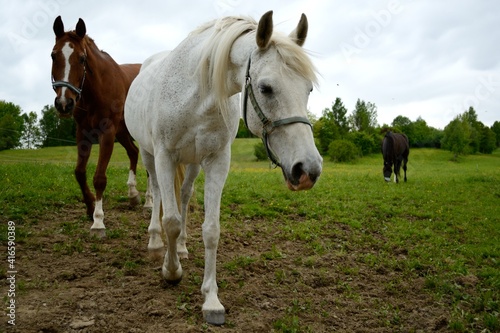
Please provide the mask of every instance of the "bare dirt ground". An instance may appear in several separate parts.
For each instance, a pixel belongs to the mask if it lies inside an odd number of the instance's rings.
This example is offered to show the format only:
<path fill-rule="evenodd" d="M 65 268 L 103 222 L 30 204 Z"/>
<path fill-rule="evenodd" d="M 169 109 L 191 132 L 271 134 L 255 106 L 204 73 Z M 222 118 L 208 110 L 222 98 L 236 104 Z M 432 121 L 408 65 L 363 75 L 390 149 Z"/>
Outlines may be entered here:
<path fill-rule="evenodd" d="M 370 267 L 358 260 L 359 254 L 365 252 L 377 253 L 377 248 L 364 248 L 362 244 L 351 245 L 351 228 L 340 223 L 333 224 L 330 230 L 325 230 L 325 237 L 334 237 L 344 251 L 335 251 L 316 257 L 304 246 L 304 242 L 284 240 L 280 237 L 279 229 L 263 220 L 242 221 L 235 232 L 222 228 L 218 259 L 219 296 L 226 309 L 226 324 L 218 327 L 205 324 L 201 310 L 203 300 L 200 290 L 203 274 L 203 247 L 201 235 L 202 210 L 199 206 L 192 209 L 188 230 L 189 259 L 182 261 L 184 276 L 180 284 L 172 286 L 162 282 L 160 262 L 150 259 L 146 250 L 148 213 L 139 208 L 130 210 L 126 202 L 119 202 L 114 205 L 105 203 L 105 222 L 108 229 L 108 237 L 102 240 L 89 237 L 90 222 L 83 219 L 84 204 L 76 203 L 25 223 L 29 228 L 25 241 L 16 246 L 17 263 L 16 326 L 6 328 L 7 332 L 220 332 L 445 332 L 449 315 L 444 304 L 425 291 L 423 278 L 404 276 L 402 272 Z M 280 253 L 262 260 L 262 253 L 275 253 L 277 246 Z M 405 256 L 405 250 L 395 249 L 396 256 Z M 246 263 L 238 258 L 255 258 Z"/>

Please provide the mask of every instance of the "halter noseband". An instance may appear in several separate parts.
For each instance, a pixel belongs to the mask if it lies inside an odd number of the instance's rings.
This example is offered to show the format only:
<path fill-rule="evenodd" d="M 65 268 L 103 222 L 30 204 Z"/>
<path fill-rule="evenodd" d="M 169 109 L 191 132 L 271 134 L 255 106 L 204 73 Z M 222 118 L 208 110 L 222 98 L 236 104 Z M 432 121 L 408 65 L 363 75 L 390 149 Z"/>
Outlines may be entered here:
<path fill-rule="evenodd" d="M 252 89 L 251 78 L 249 73 L 251 62 L 251 55 L 249 56 L 245 79 L 245 91 L 243 105 L 243 118 L 246 126 L 248 129 L 247 116 L 247 101 L 249 96 L 254 110 L 257 114 L 263 125 L 262 136 L 262 140 L 266 149 L 266 153 L 273 164 L 281 167 L 278 157 L 273 153 L 268 144 L 268 135 L 271 134 L 274 129 L 280 126 L 295 123 L 304 123 L 312 127 L 312 125 L 307 118 L 298 116 L 286 118 L 280 120 L 272 121 L 268 118 L 265 115 L 259 106 Z"/>
<path fill-rule="evenodd" d="M 80 99 L 86 75 L 86 61 L 87 57 L 86 50 L 84 50 L 84 55 L 85 59 L 83 63 L 83 77 L 79 88 L 71 84 L 70 82 L 66 81 L 54 81 L 54 79 L 52 76 L 52 86 L 55 92 L 57 87 L 66 87 L 70 89 L 77 94 L 77 99 L 76 97 L 77 102 Z"/>

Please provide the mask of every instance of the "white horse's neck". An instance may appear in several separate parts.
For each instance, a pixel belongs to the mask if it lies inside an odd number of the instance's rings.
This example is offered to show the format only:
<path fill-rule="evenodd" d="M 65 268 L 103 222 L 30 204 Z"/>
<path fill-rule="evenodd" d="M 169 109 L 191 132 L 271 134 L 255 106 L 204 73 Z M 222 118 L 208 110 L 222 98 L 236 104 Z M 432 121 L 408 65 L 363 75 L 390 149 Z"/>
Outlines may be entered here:
<path fill-rule="evenodd" d="M 238 38 L 233 44 L 230 54 L 230 60 L 233 65 L 230 73 L 231 79 L 233 84 L 231 88 L 231 95 L 241 92 L 242 89 L 245 83 L 245 76 L 249 58 L 252 53 L 257 47 L 255 39 L 255 33 L 247 33 Z"/>

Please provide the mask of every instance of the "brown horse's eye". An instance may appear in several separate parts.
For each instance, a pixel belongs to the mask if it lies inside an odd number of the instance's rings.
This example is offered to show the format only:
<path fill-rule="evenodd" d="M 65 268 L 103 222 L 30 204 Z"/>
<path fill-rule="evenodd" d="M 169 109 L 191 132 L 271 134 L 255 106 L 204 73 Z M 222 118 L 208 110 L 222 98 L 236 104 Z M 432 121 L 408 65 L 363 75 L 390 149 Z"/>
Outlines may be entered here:
<path fill-rule="evenodd" d="M 51 55 L 52 60 L 55 60 L 56 56 L 56 53 L 54 52 L 52 52 Z"/>
<path fill-rule="evenodd" d="M 86 59 L 85 55 L 81 55 L 79 60 L 81 64 L 84 64 Z"/>

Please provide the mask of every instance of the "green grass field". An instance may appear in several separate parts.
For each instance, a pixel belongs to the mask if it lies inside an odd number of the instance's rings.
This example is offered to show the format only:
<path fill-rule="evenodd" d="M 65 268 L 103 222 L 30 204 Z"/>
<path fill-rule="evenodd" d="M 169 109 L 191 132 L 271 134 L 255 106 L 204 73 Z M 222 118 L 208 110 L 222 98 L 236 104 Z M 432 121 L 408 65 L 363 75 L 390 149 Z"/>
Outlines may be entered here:
<path fill-rule="evenodd" d="M 399 278 L 385 287 L 389 291 L 402 289 L 404 279 L 422 278 L 426 293 L 432 294 L 437 302 L 448 308 L 447 329 L 453 332 L 500 332 L 500 150 L 491 155 L 474 155 L 461 157 L 458 162 L 450 161 L 452 155 L 448 151 L 429 149 L 414 149 L 410 152 L 407 183 L 385 183 L 382 174 L 382 156 L 378 155 L 365 157 L 352 164 L 335 164 L 325 159 L 322 175 L 313 190 L 302 192 L 290 192 L 284 184 L 280 169 L 269 169 L 269 162 L 256 162 L 252 152 L 257 139 L 237 139 L 233 146 L 231 170 L 222 197 L 221 228 L 237 234 L 240 221 L 262 219 L 280 226 L 280 242 L 292 241 L 305 242 L 309 250 L 303 260 L 307 264 L 313 265 L 324 253 L 355 253 L 358 260 L 374 270 L 398 273 Z M 20 229 L 17 237 L 26 242 L 30 240 L 29 226 L 47 213 L 74 202 L 81 195 L 73 174 L 76 152 L 76 147 L 59 147 L 30 151 L 16 150 L 0 152 L 0 210 L 1 220 L 0 241 L 6 242 L 6 221 L 15 220 Z M 108 187 L 105 194 L 109 200 L 125 201 L 128 161 L 122 147 L 117 144 L 108 172 Z M 331 225 L 346 225 L 351 231 L 348 238 L 340 242 L 331 234 Z M 196 183 L 196 199 L 201 206 L 203 202 L 203 172 Z M 293 332 L 294 322 L 284 319 L 275 326 L 283 332 Z M 139 191 L 145 192 L 145 170 L 141 163 L 138 177 Z M 98 146 L 94 148 L 88 171 L 89 180 L 95 169 Z M 226 264 L 225 269 L 231 270 L 231 265 L 249 265 L 244 260 Z M 397 325 L 398 312 L 394 310 L 389 325 Z M 271 257 L 279 256 L 279 249 L 264 254 Z"/>

